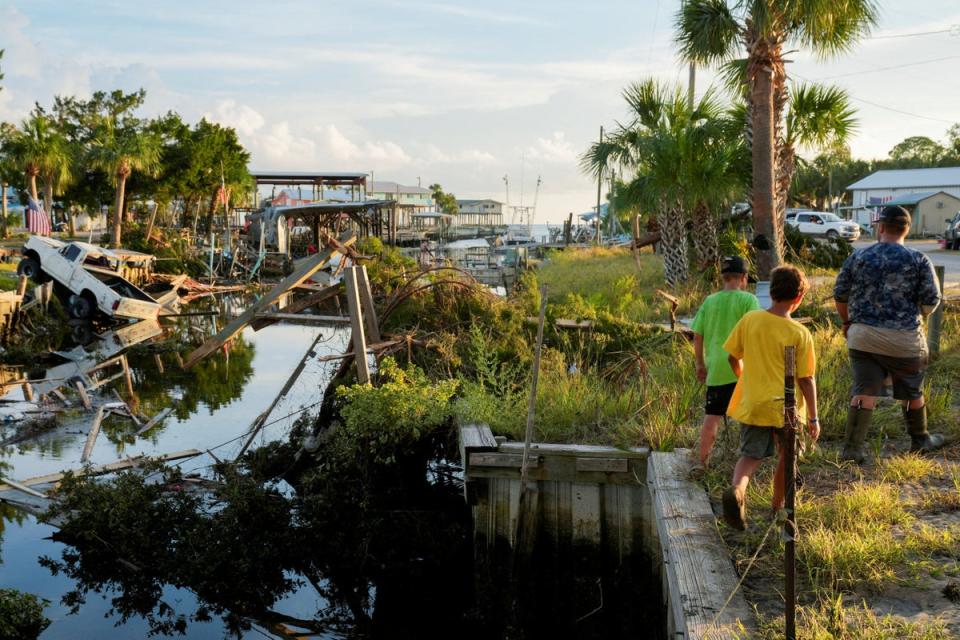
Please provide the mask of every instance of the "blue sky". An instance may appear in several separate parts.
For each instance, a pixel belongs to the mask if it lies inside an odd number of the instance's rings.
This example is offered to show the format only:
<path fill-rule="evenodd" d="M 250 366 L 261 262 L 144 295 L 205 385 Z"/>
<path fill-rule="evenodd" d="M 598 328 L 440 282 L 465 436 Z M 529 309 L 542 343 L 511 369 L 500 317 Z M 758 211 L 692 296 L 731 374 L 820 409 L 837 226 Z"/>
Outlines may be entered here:
<path fill-rule="evenodd" d="M 87 94 L 96 89 L 146 87 L 148 115 L 175 109 L 191 120 L 204 116 L 236 127 L 257 168 L 374 171 L 375 177 L 413 184 L 439 182 L 462 197 L 504 197 L 503 175 L 510 174 L 512 204 L 519 203 L 522 173 L 525 203 L 530 205 L 537 176 L 542 176 L 537 219 L 555 221 L 593 206 L 596 187 L 578 171 L 577 158 L 603 124 L 609 126 L 625 114 L 619 91 L 629 82 L 652 76 L 668 82 L 685 82 L 685 68 L 678 63 L 672 41 L 673 18 L 680 0 L 636 0 L 632 2 L 402 2 L 395 0 L 341 2 L 141 1 L 0 2 L 0 47 L 8 50 L 3 60 L 4 90 L 0 95 L 0 119 L 19 120 L 36 101 L 49 105 L 54 94 Z M 953 79 L 960 59 L 960 26 L 952 33 L 868 40 L 846 56 L 823 63 L 797 51 L 788 71 L 804 79 L 830 78 L 856 98 L 861 126 L 851 144 L 856 155 L 877 158 L 908 134 L 942 138 L 949 124 L 960 119 L 960 88 Z M 960 23 L 960 8 L 955 1 L 883 1 L 878 36 L 943 30 Z M 712 83 L 712 72 L 701 70 L 698 91 Z"/>

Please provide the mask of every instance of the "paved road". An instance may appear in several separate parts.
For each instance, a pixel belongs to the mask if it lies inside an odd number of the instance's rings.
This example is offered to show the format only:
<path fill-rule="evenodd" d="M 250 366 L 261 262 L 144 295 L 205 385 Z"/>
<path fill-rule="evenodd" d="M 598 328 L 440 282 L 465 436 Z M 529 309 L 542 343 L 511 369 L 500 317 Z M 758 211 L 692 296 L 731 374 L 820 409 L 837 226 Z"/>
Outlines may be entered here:
<path fill-rule="evenodd" d="M 935 265 L 941 265 L 945 267 L 945 290 L 951 293 L 960 293 L 960 251 L 942 250 L 936 241 L 922 240 L 911 240 L 906 243 L 909 247 L 926 253 Z M 857 248 L 870 245 L 873 241 L 859 241 L 853 244 Z"/>

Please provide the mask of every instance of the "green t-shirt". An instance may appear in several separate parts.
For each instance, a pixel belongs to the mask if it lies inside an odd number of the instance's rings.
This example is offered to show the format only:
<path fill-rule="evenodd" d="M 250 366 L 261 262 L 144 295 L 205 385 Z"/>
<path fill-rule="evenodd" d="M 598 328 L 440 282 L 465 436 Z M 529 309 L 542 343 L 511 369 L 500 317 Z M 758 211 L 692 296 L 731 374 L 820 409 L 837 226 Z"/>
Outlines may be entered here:
<path fill-rule="evenodd" d="M 737 379 L 729 364 L 727 352 L 723 349 L 723 345 L 738 322 L 749 311 L 760 309 L 759 302 L 753 294 L 740 290 L 722 290 L 707 297 L 701 306 L 691 326 L 693 332 L 702 336 L 704 344 L 704 359 L 707 369 L 706 385 L 716 386 L 734 383 Z"/>

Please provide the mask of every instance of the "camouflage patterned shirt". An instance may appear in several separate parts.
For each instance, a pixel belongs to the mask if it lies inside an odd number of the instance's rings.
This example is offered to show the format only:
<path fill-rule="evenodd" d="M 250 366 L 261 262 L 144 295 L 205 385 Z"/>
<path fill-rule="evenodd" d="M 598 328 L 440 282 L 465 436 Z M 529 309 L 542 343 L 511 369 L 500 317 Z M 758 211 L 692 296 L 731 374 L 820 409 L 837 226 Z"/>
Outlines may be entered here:
<path fill-rule="evenodd" d="M 845 262 L 835 284 L 834 291 L 835 301 L 849 303 L 849 321 L 877 327 L 902 330 L 917 330 L 920 326 L 921 306 L 936 306 L 942 299 L 932 263 L 928 257 L 922 253 L 899 244 L 878 242 L 868 247 L 856 250 Z"/>

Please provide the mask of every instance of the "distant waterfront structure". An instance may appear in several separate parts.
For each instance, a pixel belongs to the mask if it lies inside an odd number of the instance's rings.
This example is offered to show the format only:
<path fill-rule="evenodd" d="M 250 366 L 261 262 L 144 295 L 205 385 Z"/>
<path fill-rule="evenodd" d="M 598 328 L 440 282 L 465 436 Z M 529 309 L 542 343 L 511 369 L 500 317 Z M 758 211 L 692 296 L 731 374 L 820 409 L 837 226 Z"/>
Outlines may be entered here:
<path fill-rule="evenodd" d="M 465 199 L 457 201 L 460 210 L 457 219 L 458 225 L 498 226 L 504 224 L 503 219 L 505 204 L 493 199 Z"/>
<path fill-rule="evenodd" d="M 940 233 L 945 225 L 944 220 L 957 212 L 955 202 L 960 196 L 960 167 L 938 167 L 932 168 L 886 170 L 878 171 L 848 186 L 846 190 L 852 192 L 852 204 L 844 209 L 850 210 L 852 220 L 862 225 L 871 224 L 880 208 L 888 204 L 899 204 L 921 215 L 911 228 L 911 234 L 926 235 Z"/>

